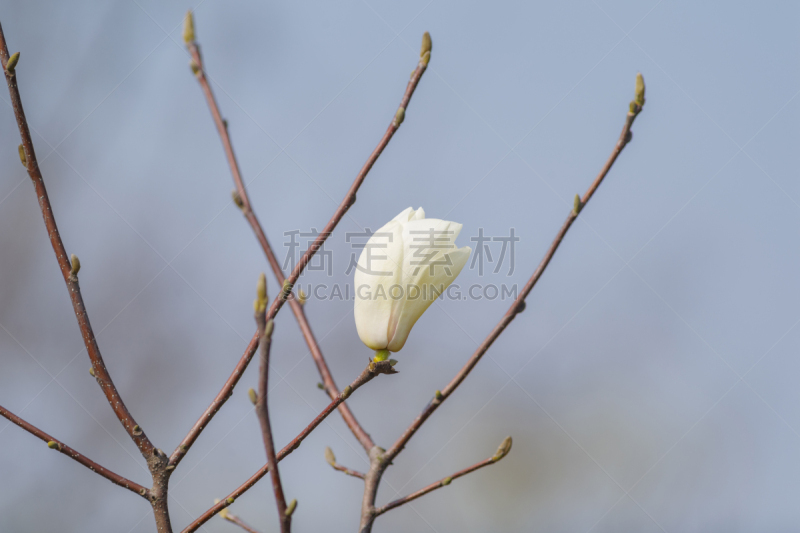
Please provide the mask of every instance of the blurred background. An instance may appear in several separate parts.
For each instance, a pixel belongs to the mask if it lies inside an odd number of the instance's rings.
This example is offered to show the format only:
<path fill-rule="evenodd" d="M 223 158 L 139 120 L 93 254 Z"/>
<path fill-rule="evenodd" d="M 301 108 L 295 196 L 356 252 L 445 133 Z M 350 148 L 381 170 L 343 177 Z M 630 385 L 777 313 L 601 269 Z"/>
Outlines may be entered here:
<path fill-rule="evenodd" d="M 378 500 L 383 504 L 491 455 L 505 435 L 514 435 L 514 447 L 507 459 L 377 519 L 379 532 L 792 532 L 800 526 L 800 361 L 798 153 L 800 110 L 796 3 L 658 1 L 466 2 L 452 0 L 238 1 L 0 1 L 0 19 L 11 51 L 21 51 L 18 79 L 36 148 L 66 248 L 80 257 L 83 294 L 107 364 L 131 411 L 156 445 L 170 453 L 218 391 L 254 332 L 251 306 L 258 272 L 267 271 L 272 296 L 279 290 L 251 231 L 230 198 L 232 180 L 204 98 L 189 68 L 180 28 L 186 9 L 195 9 L 199 43 L 258 215 L 282 261 L 291 231 L 321 230 L 395 113 L 426 30 L 433 36 L 433 56 L 400 129 L 358 193 L 358 201 L 327 243 L 332 269 L 304 273 L 302 284 L 345 284 L 352 247 L 345 234 L 377 228 L 409 205 L 464 224 L 460 245 L 477 236 L 518 236 L 512 273 L 508 261 L 495 273 L 500 243 L 489 242 L 495 263 L 463 270 L 459 285 L 524 285 L 571 208 L 573 195 L 587 189 L 618 139 L 639 70 L 647 80 L 647 104 L 633 127 L 634 138 L 569 234 L 520 315 L 453 396 L 422 429 L 386 474 Z M 29 180 L 17 157 L 18 134 L 5 88 L 0 98 L 0 404 L 120 474 L 149 486 L 147 468 L 97 388 Z M 56 453 L 20 429 L 0 419 L 0 530 L 12 532 L 71 531 L 154 532 L 150 505 Z M 354 395 L 348 403 L 379 445 L 387 447 L 455 373 L 509 307 L 509 299 L 437 301 L 417 324 L 399 358 L 398 376 L 381 377 Z M 256 418 L 245 391 L 258 382 L 255 364 L 172 478 L 170 503 L 176 532 L 243 481 L 265 462 Z M 348 467 L 365 470 L 367 459 L 336 413 L 280 466 L 287 494 L 299 500 L 295 530 L 356 531 L 363 483 L 332 470 L 322 456 L 327 444 Z M 271 405 L 277 446 L 284 445 L 328 403 L 294 317 L 287 309 L 276 318 Z M 351 301 L 310 299 L 305 308 L 340 388 L 360 373 L 371 353 L 356 336 Z M 264 533 L 278 530 L 269 482 L 261 482 L 230 508 Z M 229 533 L 237 528 L 217 517 L 200 531 Z"/>

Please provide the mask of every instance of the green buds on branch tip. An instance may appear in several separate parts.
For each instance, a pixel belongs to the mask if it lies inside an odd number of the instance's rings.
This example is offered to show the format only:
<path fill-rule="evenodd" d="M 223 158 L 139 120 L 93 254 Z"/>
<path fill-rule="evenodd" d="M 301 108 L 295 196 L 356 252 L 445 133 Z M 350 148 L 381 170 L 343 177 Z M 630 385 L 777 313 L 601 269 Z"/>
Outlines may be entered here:
<path fill-rule="evenodd" d="M 195 41 L 195 29 L 194 25 L 193 14 L 191 10 L 188 10 L 184 21 L 183 36 L 184 41 L 187 46 Z"/>
<path fill-rule="evenodd" d="M 266 312 L 267 302 L 267 291 L 266 278 L 264 273 L 260 273 L 257 285 L 257 297 L 254 301 L 254 308 L 255 312 L 260 314 Z"/>
<path fill-rule="evenodd" d="M 502 442 L 498 448 L 492 459 L 493 462 L 496 462 L 502 459 L 508 454 L 511 449 L 512 445 L 512 436 L 507 436 Z"/>
<path fill-rule="evenodd" d="M 645 86 L 643 77 L 641 73 L 637 73 L 636 77 L 635 88 L 635 98 L 634 100 L 640 107 L 644 105 L 645 101 Z"/>
<path fill-rule="evenodd" d="M 9 75 L 13 75 L 15 72 L 15 68 L 19 60 L 20 54 L 19 52 L 15 52 L 14 54 L 10 56 L 7 62 L 5 70 Z"/>
<path fill-rule="evenodd" d="M 327 463 L 333 467 L 335 468 L 337 464 L 335 456 L 331 448 L 326 446 L 325 450 L 324 451 L 324 455 Z"/>
<path fill-rule="evenodd" d="M 429 55 L 432 50 L 432 40 L 429 32 L 425 31 L 423 35 L 422 40 L 421 46 L 420 57 L 423 57 L 427 52 Z"/>

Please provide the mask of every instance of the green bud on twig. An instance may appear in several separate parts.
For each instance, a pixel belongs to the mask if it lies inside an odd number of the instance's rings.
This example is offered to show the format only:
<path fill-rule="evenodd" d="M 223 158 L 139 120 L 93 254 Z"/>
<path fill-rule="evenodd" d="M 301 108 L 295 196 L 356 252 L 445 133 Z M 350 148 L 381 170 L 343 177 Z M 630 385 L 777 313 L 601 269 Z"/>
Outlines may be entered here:
<path fill-rule="evenodd" d="M 319 382 L 317 384 L 317 388 L 321 390 L 325 390 L 325 387 L 323 383 Z"/>
<path fill-rule="evenodd" d="M 636 76 L 635 89 L 635 97 L 634 102 L 641 107 L 645 104 L 645 86 L 642 74 L 638 72 Z"/>
<path fill-rule="evenodd" d="M 188 45 L 195 41 L 195 29 L 194 25 L 193 14 L 191 10 L 188 10 L 184 22 L 183 34 L 183 38 L 186 45 Z"/>
<path fill-rule="evenodd" d="M 47 444 L 48 448 L 53 449 L 57 449 L 55 450 L 61 451 L 61 446 L 58 442 L 50 440 Z"/>
<path fill-rule="evenodd" d="M 301 305 L 305 305 L 305 304 L 307 300 L 307 296 L 301 287 L 298 291 L 298 301 Z"/>
<path fill-rule="evenodd" d="M 234 501 L 235 501 L 233 497 L 230 497 L 226 499 L 226 503 L 229 505 L 234 503 Z"/>
<path fill-rule="evenodd" d="M 139 425 L 135 425 L 132 430 L 132 432 L 134 436 L 138 436 L 142 435 L 143 432 Z"/>
<path fill-rule="evenodd" d="M 239 209 L 244 209 L 244 204 L 242 199 L 240 195 L 237 190 L 233 190 L 231 193 L 232 201 L 236 204 Z"/>
<path fill-rule="evenodd" d="M 352 391 L 352 387 L 349 385 L 345 387 L 340 395 L 340 396 L 343 400 L 348 398 L 351 395 Z"/>
<path fill-rule="evenodd" d="M 89 372 L 92 377 L 94 377 L 96 376 L 95 371 L 93 367 L 90 367 Z"/>
<path fill-rule="evenodd" d="M 254 303 L 254 309 L 256 313 L 263 313 L 266 311 L 267 301 L 267 291 L 266 278 L 264 273 L 260 273 L 257 285 L 257 297 Z"/>
<path fill-rule="evenodd" d="M 336 465 L 336 459 L 334 454 L 330 447 L 325 447 L 324 453 L 326 461 L 333 467 L 337 466 Z"/>
<path fill-rule="evenodd" d="M 399 126 L 404 120 L 405 112 L 405 108 L 401 107 L 399 107 L 396 113 L 393 123 L 395 127 Z"/>
<path fill-rule="evenodd" d="M 393 368 L 398 362 L 398 360 L 394 359 L 389 359 L 389 363 Z"/>
<path fill-rule="evenodd" d="M 24 147 L 21 143 L 18 147 L 19 156 L 22 164 L 27 168 L 27 160 Z"/>
<path fill-rule="evenodd" d="M 428 64 L 430 60 L 430 57 L 431 55 L 429 51 L 422 56 L 421 60 L 420 60 L 423 65 L 427 67 Z"/>
<path fill-rule="evenodd" d="M 281 295 L 281 300 L 285 301 L 288 297 L 291 292 L 292 286 L 289 280 L 285 280 L 283 284 Z"/>
<path fill-rule="evenodd" d="M 198 64 L 193 60 L 190 60 L 189 65 L 191 69 L 193 74 L 196 75 L 200 72 L 200 68 Z"/>
<path fill-rule="evenodd" d="M 79 258 L 75 254 L 71 254 L 70 259 L 71 259 L 71 263 L 70 278 L 76 278 L 78 273 L 80 270 L 81 266 Z"/>
<path fill-rule="evenodd" d="M 434 395 L 436 400 L 442 400 L 443 398 L 443 396 L 440 390 L 436 390 Z"/>
<path fill-rule="evenodd" d="M 423 34 L 420 55 L 422 58 L 426 53 L 430 53 L 432 49 L 432 40 L 430 35 L 427 31 Z"/>
<path fill-rule="evenodd" d="M 265 326 L 264 333 L 264 337 L 270 340 L 274 329 L 274 320 L 270 319 L 266 324 Z"/>
<path fill-rule="evenodd" d="M 573 213 L 577 216 L 580 212 L 583 206 L 580 196 L 577 193 L 574 198 L 574 202 Z"/>
<path fill-rule="evenodd" d="M 452 481 L 452 477 L 447 477 L 442 480 L 441 483 L 442 486 L 446 486 L 450 484 Z"/>
<path fill-rule="evenodd" d="M 19 60 L 20 54 L 21 53 L 17 52 L 12 55 L 9 58 L 6 65 L 6 71 L 10 74 L 14 74 L 16 66 Z"/>
<path fill-rule="evenodd" d="M 257 405 L 258 397 L 256 391 L 252 388 L 251 387 L 248 391 L 248 395 L 250 400 L 253 405 Z"/>
<path fill-rule="evenodd" d="M 294 512 L 297 506 L 297 501 L 298 500 L 294 499 L 288 504 L 286 511 L 285 512 L 285 516 L 290 517 Z"/>
<path fill-rule="evenodd" d="M 497 462 L 506 456 L 509 452 L 512 446 L 512 436 L 507 436 L 500 445 L 492 458 L 492 462 Z"/>

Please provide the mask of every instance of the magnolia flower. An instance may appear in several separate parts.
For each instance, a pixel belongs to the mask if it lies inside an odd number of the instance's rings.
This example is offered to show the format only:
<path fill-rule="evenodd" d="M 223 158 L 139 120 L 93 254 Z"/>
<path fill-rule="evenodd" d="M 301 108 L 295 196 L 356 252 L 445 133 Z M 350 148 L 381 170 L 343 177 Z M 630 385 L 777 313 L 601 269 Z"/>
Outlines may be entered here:
<path fill-rule="evenodd" d="M 360 339 L 370 348 L 376 350 L 376 360 L 384 360 L 390 352 L 397 352 L 403 347 L 414 324 L 439 295 L 452 283 L 466 263 L 471 252 L 470 247 L 456 248 L 454 242 L 462 228 L 460 223 L 435 219 L 426 219 L 422 207 L 415 211 L 409 207 L 376 232 L 367 243 L 359 259 L 355 275 L 355 322 Z"/>

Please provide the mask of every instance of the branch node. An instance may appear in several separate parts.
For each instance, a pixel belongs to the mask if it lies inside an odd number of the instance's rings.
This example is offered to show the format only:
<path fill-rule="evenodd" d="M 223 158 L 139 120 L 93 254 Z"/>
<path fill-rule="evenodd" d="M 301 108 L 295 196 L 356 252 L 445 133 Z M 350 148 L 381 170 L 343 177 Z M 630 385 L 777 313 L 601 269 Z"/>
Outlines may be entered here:
<path fill-rule="evenodd" d="M 71 281 L 77 281 L 77 275 L 80 271 L 81 265 L 79 258 L 75 254 L 71 254 L 70 258 L 71 268 L 70 273 L 70 277 L 69 275 Z"/>
<path fill-rule="evenodd" d="M 234 189 L 231 193 L 231 195 L 232 199 L 235 204 L 240 210 L 244 211 L 244 204 L 241 196 L 238 191 Z"/>
<path fill-rule="evenodd" d="M 403 107 L 399 107 L 395 115 L 393 125 L 398 128 L 400 124 L 401 125 L 404 120 L 405 114 L 405 108 Z"/>
<path fill-rule="evenodd" d="M 19 60 L 20 52 L 16 52 L 10 56 L 8 60 L 5 68 L 6 72 L 10 75 L 14 75 L 16 66 Z"/>
<path fill-rule="evenodd" d="M 290 517 L 291 517 L 295 510 L 297 506 L 297 500 L 293 499 L 288 505 L 285 511 L 285 516 Z"/>
<path fill-rule="evenodd" d="M 576 194 L 574 198 L 573 209 L 573 213 L 576 217 L 579 214 L 583 207 L 583 203 L 582 202 L 579 194 Z"/>

